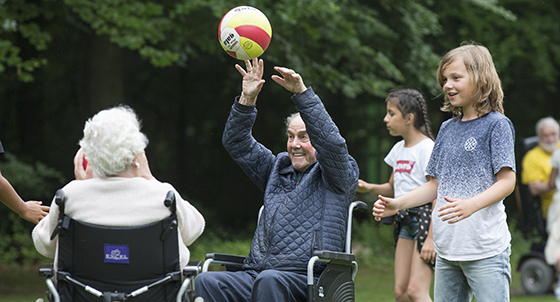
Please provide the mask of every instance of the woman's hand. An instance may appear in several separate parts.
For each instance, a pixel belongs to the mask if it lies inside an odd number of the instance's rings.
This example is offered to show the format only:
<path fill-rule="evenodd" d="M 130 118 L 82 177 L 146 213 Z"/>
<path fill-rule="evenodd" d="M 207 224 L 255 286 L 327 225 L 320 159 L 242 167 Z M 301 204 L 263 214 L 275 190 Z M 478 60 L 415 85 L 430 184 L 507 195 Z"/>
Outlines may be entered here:
<path fill-rule="evenodd" d="M 74 169 L 75 179 L 78 180 L 82 180 L 89 179 L 93 177 L 93 171 L 90 163 L 88 163 L 85 159 L 84 154 L 82 148 L 80 148 L 77 152 L 75 156 L 73 161 L 74 165 Z M 84 169 L 84 162 L 86 162 L 86 166 Z"/>
<path fill-rule="evenodd" d="M 146 179 L 149 180 L 155 179 L 155 178 L 152 174 L 150 169 L 148 160 L 145 152 L 142 153 L 136 156 L 135 162 L 138 163 L 137 168 L 138 176 Z"/>

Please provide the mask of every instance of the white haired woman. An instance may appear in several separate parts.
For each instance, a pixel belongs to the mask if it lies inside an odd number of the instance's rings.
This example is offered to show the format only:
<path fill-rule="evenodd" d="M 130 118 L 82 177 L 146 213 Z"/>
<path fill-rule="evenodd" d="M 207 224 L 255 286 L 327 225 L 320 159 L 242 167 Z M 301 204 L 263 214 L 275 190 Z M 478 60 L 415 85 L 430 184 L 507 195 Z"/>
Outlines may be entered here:
<path fill-rule="evenodd" d="M 79 144 L 81 148 L 74 158 L 74 167 L 76 179 L 63 187 L 66 198 L 65 213 L 77 221 L 106 226 L 138 226 L 161 220 L 169 215 L 169 210 L 162 205 L 168 191 L 172 190 L 176 197 L 179 234 L 179 245 L 181 268 L 188 263 L 190 255 L 187 246 L 193 243 L 203 232 L 205 225 L 204 217 L 187 201 L 182 198 L 172 185 L 158 181 L 152 176 L 144 150 L 148 143 L 148 139 L 140 130 L 140 123 L 132 108 L 125 106 L 118 106 L 100 112 L 86 122 L 83 137 Z M 32 235 L 37 252 L 48 258 L 55 258 L 58 237 L 51 241 L 50 237 L 57 224 L 59 209 L 54 202 L 49 213 L 34 229 Z"/>

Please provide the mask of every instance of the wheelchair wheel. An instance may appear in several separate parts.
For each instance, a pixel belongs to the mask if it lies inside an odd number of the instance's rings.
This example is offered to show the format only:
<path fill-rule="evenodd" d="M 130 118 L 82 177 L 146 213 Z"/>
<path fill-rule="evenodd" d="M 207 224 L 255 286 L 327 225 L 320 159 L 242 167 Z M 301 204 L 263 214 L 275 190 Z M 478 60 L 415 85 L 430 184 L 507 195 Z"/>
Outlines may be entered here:
<path fill-rule="evenodd" d="M 552 268 L 546 263 L 542 259 L 536 258 L 530 258 L 523 263 L 520 268 L 520 276 L 522 285 L 527 294 L 534 295 L 539 295 L 547 293 L 551 288 L 554 278 L 554 272 Z"/>

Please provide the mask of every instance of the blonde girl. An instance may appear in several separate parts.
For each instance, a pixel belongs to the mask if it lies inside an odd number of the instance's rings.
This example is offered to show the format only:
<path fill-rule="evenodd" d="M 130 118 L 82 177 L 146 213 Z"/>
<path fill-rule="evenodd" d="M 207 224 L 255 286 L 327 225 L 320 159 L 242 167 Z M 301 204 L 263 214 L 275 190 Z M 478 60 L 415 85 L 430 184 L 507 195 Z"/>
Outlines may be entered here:
<path fill-rule="evenodd" d="M 443 111 L 451 112 L 456 116 L 444 122 L 440 128 L 426 172 L 433 177 L 425 184 L 413 191 L 394 199 L 381 196 L 374 206 L 373 214 L 377 219 L 394 214 L 399 210 L 414 207 L 431 201 L 437 197 L 432 223 L 436 257 L 434 289 L 434 300 L 438 302 L 459 301 L 470 301 L 473 295 L 477 302 L 509 301 L 509 286 L 511 282 L 511 269 L 509 261 L 511 236 L 508 229 L 503 199 L 513 192 L 515 183 L 514 132 L 513 124 L 503 113 L 503 94 L 500 81 L 488 49 L 477 44 L 465 44 L 448 52 L 442 59 L 438 67 L 437 78 L 445 96 Z"/>

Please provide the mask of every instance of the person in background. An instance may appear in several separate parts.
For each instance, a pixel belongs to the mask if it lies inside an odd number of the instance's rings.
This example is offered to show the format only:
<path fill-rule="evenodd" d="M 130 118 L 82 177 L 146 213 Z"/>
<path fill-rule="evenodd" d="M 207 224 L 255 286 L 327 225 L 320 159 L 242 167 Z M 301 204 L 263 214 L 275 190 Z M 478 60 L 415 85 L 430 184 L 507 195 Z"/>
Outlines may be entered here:
<path fill-rule="evenodd" d="M 80 148 L 74 158 L 74 168 L 76 180 L 70 182 L 62 188 L 66 197 L 65 214 L 78 221 L 99 225 L 119 227 L 144 225 L 164 219 L 170 215 L 170 210 L 162 203 L 170 190 L 175 193 L 179 235 L 179 251 L 181 267 L 185 267 L 189 260 L 190 253 L 187 247 L 201 235 L 205 226 L 204 217 L 188 201 L 184 200 L 171 184 L 160 182 L 152 176 L 144 150 L 148 143 L 148 139 L 140 130 L 140 123 L 134 111 L 125 105 L 100 111 L 85 123 L 83 139 L 79 142 Z M 33 230 L 32 237 L 37 251 L 45 257 L 54 258 L 58 247 L 58 236 L 51 240 L 51 235 L 58 222 L 59 208 L 54 202 L 49 213 Z M 85 170 L 83 164 L 84 158 L 88 161 Z"/>
<path fill-rule="evenodd" d="M 7 206 L 21 217 L 26 220 L 36 224 L 48 214 L 49 210 L 49 206 L 42 205 L 42 201 L 29 201 L 25 202 L 19 195 L 15 190 L 8 180 L 0 173 L 0 201 Z M 4 154 L 4 149 L 2 144 L 0 141 L 0 154 Z"/>
<path fill-rule="evenodd" d="M 538 139 L 538 145 L 526 153 L 522 160 L 521 183 L 527 185 L 532 195 L 540 197 L 542 216 L 546 221 L 548 209 L 552 201 L 552 196 L 556 190 L 550 184 L 549 180 L 552 167 L 550 163 L 552 152 L 558 147 L 560 147 L 560 127 L 557 121 L 551 117 L 546 117 L 540 119 L 536 124 L 535 128 Z"/>
<path fill-rule="evenodd" d="M 557 274 L 560 274 L 560 191 L 556 190 L 554 194 L 552 203 L 548 209 L 547 229 L 548 235 L 546 245 L 544 251 L 545 258 L 547 263 L 555 267 Z M 560 148 L 557 148 L 553 153 L 551 157 L 551 162 L 552 169 L 550 174 L 549 185 L 551 188 L 556 189 L 560 186 Z M 560 278 L 558 278 L 558 283 L 554 291 L 556 297 L 560 302 Z"/>
<path fill-rule="evenodd" d="M 356 192 L 398 197 L 411 191 L 428 181 L 425 169 L 428 164 L 434 143 L 427 115 L 427 108 L 426 103 L 421 93 L 413 89 L 403 89 L 390 92 L 386 99 L 387 113 L 383 119 L 391 136 L 400 136 L 404 139 L 396 143 L 385 158 L 385 162 L 392 167 L 393 171 L 387 183 L 381 184 L 372 184 L 359 179 Z M 396 215 L 395 226 L 396 245 L 394 270 L 395 274 L 395 300 L 399 302 L 416 301 L 432 301 L 430 295 L 431 282 L 433 274 L 431 265 L 435 259 L 435 252 L 431 229 L 431 223 L 432 202 L 424 205 L 401 211 Z"/>

